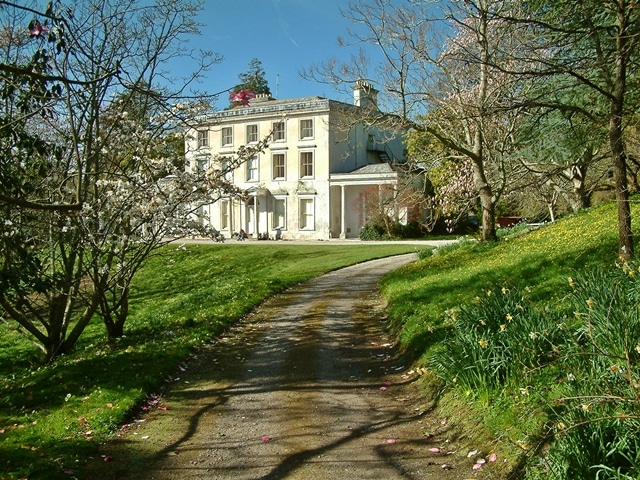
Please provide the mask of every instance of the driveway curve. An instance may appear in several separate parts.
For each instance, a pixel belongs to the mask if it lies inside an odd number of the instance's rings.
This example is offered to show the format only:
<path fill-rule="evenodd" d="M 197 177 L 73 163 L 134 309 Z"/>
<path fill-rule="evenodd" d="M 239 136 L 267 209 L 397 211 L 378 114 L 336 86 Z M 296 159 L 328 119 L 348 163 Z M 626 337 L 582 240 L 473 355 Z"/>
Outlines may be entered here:
<path fill-rule="evenodd" d="M 418 377 L 395 354 L 393 346 L 384 333 L 384 303 L 378 294 L 377 282 L 382 275 L 417 258 L 414 253 L 362 263 L 323 275 L 270 299 L 222 337 L 197 354 L 180 373 L 157 409 L 138 421 L 138 426 L 105 446 L 104 453 L 89 469 L 90 478 L 143 478 L 160 480 L 187 479 L 374 479 L 460 478 L 450 459 L 428 450 L 444 441 L 447 426 L 429 413 L 429 405 L 424 405 L 413 381 Z"/>

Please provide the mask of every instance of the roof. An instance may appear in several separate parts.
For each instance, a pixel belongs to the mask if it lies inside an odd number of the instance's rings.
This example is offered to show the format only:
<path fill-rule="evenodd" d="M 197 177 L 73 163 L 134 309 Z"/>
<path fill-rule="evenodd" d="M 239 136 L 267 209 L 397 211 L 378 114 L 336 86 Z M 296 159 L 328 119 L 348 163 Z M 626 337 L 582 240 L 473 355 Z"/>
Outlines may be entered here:
<path fill-rule="evenodd" d="M 261 98 L 255 99 L 247 106 L 240 106 L 225 110 L 218 111 L 202 116 L 199 120 L 204 123 L 211 121 L 224 119 L 243 118 L 247 116 L 277 114 L 285 112 L 305 111 L 317 112 L 328 111 L 332 109 L 359 109 L 363 108 L 355 105 L 318 96 L 312 96 L 308 97 L 293 98 L 277 100 Z"/>
<path fill-rule="evenodd" d="M 389 163 L 380 163 L 376 164 L 369 164 L 362 167 L 349 173 L 356 174 L 380 174 L 393 173 L 394 170 Z"/>

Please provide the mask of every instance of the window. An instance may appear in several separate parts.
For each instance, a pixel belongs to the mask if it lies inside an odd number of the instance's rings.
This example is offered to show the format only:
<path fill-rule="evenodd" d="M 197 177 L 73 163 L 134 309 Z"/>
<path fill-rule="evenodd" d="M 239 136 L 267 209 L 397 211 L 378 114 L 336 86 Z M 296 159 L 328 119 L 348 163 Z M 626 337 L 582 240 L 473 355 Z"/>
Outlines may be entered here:
<path fill-rule="evenodd" d="M 231 164 L 231 161 L 227 158 L 223 158 L 221 161 L 221 168 L 225 180 L 230 182 L 233 181 L 233 168 Z"/>
<path fill-rule="evenodd" d="M 300 152 L 300 178 L 310 177 L 314 177 L 314 153 L 311 151 L 307 152 Z"/>
<path fill-rule="evenodd" d="M 231 127 L 223 127 L 221 131 L 221 145 L 224 146 L 233 145 L 233 128 Z"/>
<path fill-rule="evenodd" d="M 314 138 L 314 127 L 312 119 L 300 120 L 300 139 Z"/>
<path fill-rule="evenodd" d="M 222 199 L 220 202 L 220 229 L 225 230 L 229 229 L 229 210 L 230 204 L 229 200 Z"/>
<path fill-rule="evenodd" d="M 274 198 L 274 206 L 272 223 L 276 229 L 277 228 L 286 229 L 286 198 Z"/>
<path fill-rule="evenodd" d="M 285 154 L 281 153 L 275 153 L 272 155 L 273 175 L 273 179 L 285 179 L 285 167 L 286 163 Z"/>
<path fill-rule="evenodd" d="M 247 125 L 246 130 L 246 143 L 254 143 L 258 142 L 258 126 L 257 124 L 253 124 L 251 125 Z"/>
<path fill-rule="evenodd" d="M 208 160 L 204 159 L 198 159 L 197 162 L 196 168 L 198 173 L 202 173 L 206 172 L 209 167 L 209 163 Z"/>
<path fill-rule="evenodd" d="M 274 122 L 273 125 L 273 140 L 276 141 L 284 141 L 286 140 L 285 135 L 285 123 L 283 122 Z"/>
<path fill-rule="evenodd" d="M 247 171 L 246 181 L 258 181 L 258 156 L 256 155 L 247 161 L 246 165 Z"/>
<path fill-rule="evenodd" d="M 207 147 L 209 146 L 209 134 L 208 130 L 197 131 L 198 147 L 198 148 Z"/>
<path fill-rule="evenodd" d="M 299 202 L 299 222 L 301 230 L 314 230 L 314 198 L 301 198 Z"/>

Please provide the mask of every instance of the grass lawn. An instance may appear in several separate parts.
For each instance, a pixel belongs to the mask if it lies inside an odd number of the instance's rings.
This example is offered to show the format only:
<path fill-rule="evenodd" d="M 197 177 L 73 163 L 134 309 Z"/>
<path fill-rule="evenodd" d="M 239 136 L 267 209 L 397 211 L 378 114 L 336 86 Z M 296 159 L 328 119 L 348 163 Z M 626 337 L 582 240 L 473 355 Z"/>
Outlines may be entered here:
<path fill-rule="evenodd" d="M 125 328 L 126 336 L 113 344 L 106 341 L 104 327 L 98 317 L 87 329 L 73 354 L 61 357 L 49 365 L 42 365 L 38 349 L 10 323 L 0 326 L 0 479 L 44 479 L 71 478 L 86 459 L 96 453 L 98 445 L 137 411 L 166 385 L 167 380 L 179 373 L 179 365 L 190 353 L 223 331 L 266 298 L 302 281 L 341 267 L 376 258 L 417 251 L 415 246 L 396 244 L 318 245 L 264 244 L 251 245 L 170 245 L 149 260 L 134 282 L 130 299 L 130 316 Z"/>

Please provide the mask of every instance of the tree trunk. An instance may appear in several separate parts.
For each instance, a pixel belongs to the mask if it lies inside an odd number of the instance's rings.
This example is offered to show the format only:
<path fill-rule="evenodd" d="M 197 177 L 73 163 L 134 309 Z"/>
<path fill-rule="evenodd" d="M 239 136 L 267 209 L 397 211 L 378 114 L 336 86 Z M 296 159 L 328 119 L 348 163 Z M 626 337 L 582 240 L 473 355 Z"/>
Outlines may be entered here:
<path fill-rule="evenodd" d="M 624 108 L 626 84 L 626 71 L 630 38 L 627 37 L 627 25 L 623 10 L 617 16 L 618 32 L 616 51 L 615 81 L 611 99 L 609 130 L 609 138 L 613 161 L 616 198 L 618 212 L 619 258 L 626 260 L 633 258 L 634 250 L 631 222 L 625 148 L 624 150 L 622 120 L 624 112 Z"/>
<path fill-rule="evenodd" d="M 107 308 L 103 308 L 102 314 L 108 337 L 110 340 L 122 337 L 124 334 L 124 325 L 128 316 L 129 306 L 128 298 L 129 288 L 128 286 L 123 288 L 118 305 L 111 309 Z"/>

